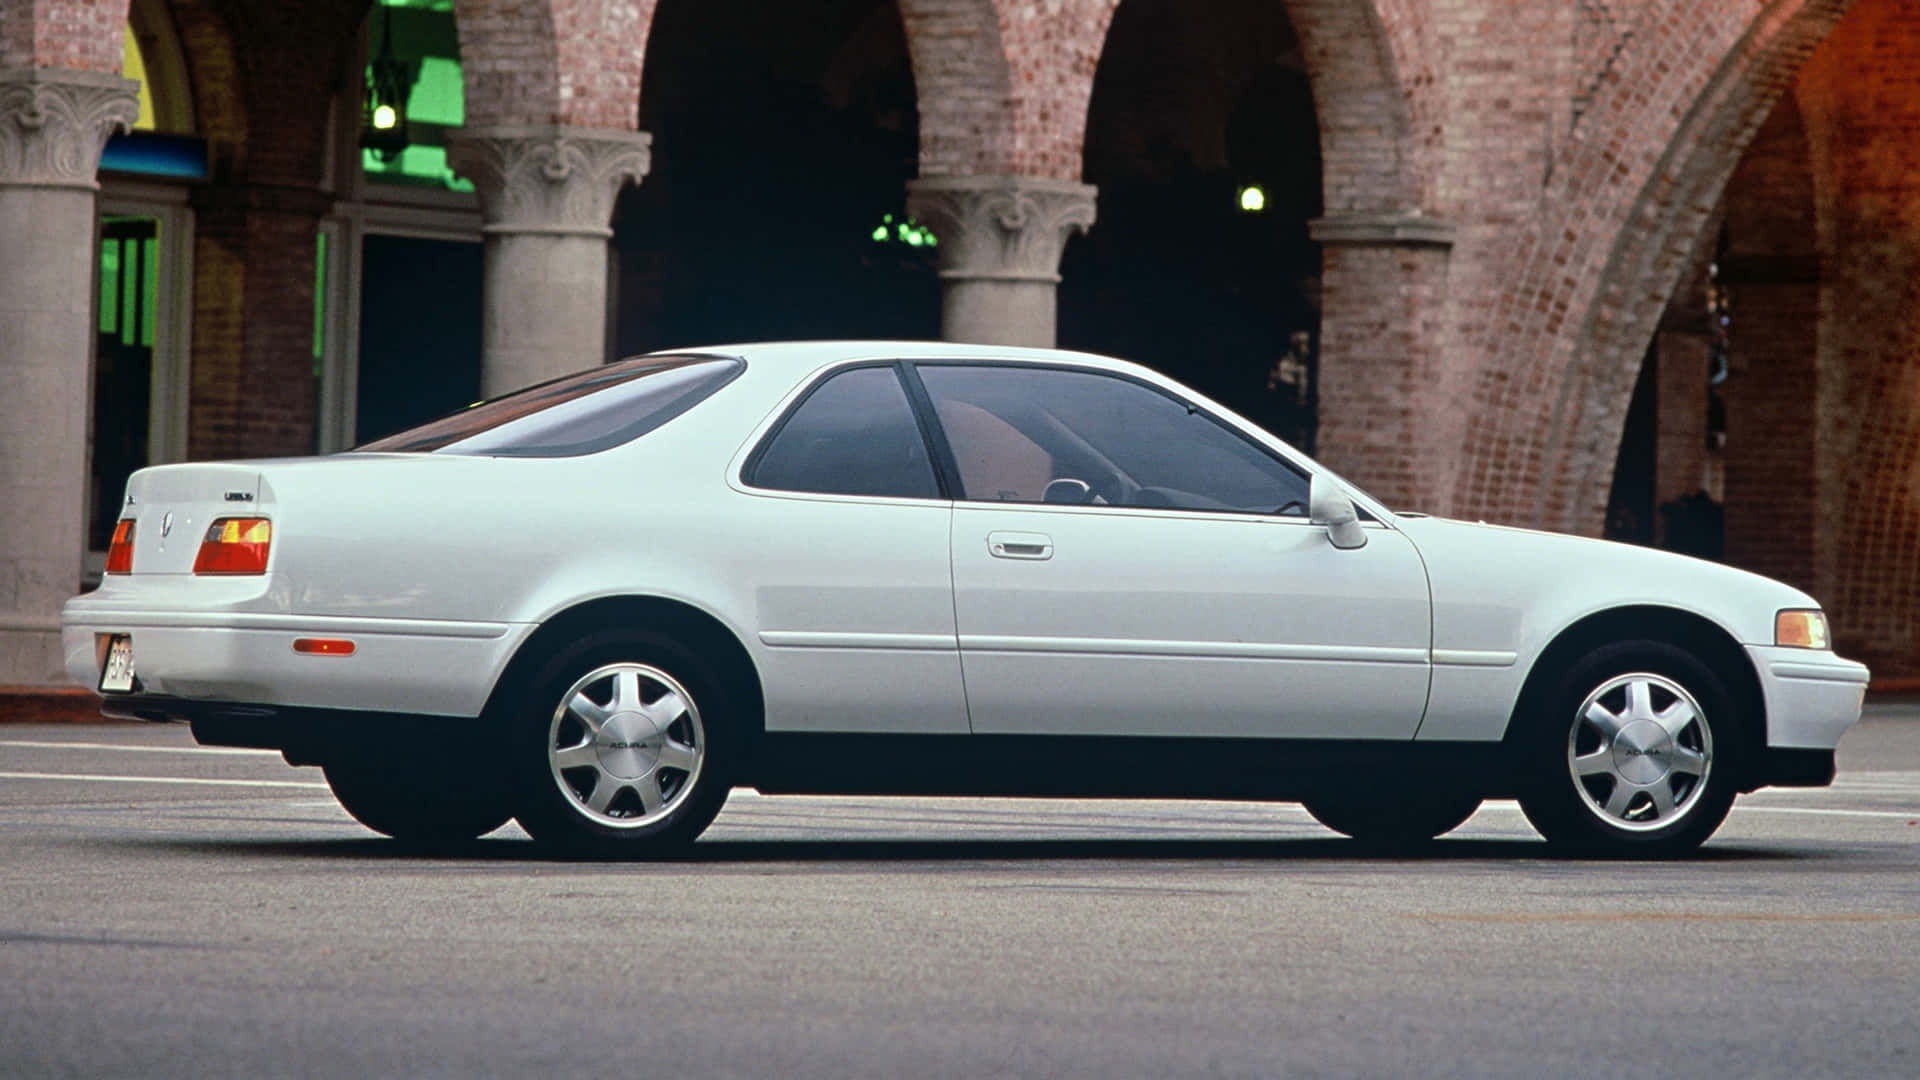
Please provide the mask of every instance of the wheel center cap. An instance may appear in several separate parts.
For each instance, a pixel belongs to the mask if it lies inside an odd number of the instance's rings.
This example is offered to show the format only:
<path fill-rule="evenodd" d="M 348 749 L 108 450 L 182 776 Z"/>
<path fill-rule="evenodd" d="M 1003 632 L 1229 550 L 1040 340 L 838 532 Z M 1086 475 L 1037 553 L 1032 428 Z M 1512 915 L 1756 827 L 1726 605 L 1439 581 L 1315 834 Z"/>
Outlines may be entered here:
<path fill-rule="evenodd" d="M 638 712 L 627 711 L 614 714 L 601 728 L 595 739 L 595 748 L 601 767 L 608 773 L 622 779 L 635 779 L 647 774 L 657 763 L 664 738 L 652 721 Z"/>
<path fill-rule="evenodd" d="M 1615 770 L 1622 777 L 1635 784 L 1651 784 L 1666 776 L 1670 769 L 1674 746 L 1671 736 L 1658 724 L 1651 721 L 1638 721 L 1623 728 L 1615 738 L 1612 750 Z"/>

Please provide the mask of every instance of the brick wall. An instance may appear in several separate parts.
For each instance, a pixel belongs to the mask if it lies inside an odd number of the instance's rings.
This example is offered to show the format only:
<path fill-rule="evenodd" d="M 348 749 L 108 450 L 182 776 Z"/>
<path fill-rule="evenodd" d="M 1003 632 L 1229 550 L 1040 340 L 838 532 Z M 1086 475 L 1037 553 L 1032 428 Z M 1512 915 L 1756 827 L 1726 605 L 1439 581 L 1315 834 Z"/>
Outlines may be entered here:
<path fill-rule="evenodd" d="M 456 0 L 455 7 L 461 42 L 467 118 L 469 126 L 552 124 L 618 130 L 636 129 L 642 65 L 655 5 L 654 0 Z"/>
<path fill-rule="evenodd" d="M 52 67 L 114 73 L 120 72 L 123 47 L 122 29 L 127 22 L 128 0 L 0 0 L 0 67 Z"/>

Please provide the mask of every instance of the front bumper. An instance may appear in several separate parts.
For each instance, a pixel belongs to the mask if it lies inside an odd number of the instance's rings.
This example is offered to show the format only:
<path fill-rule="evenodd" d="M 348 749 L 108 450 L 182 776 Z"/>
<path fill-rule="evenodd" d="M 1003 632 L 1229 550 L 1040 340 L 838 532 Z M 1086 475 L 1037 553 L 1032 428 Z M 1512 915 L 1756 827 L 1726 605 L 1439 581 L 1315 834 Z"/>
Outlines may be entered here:
<path fill-rule="evenodd" d="M 1747 646 L 1762 689 L 1767 719 L 1767 747 L 1779 750 L 1832 750 L 1846 731 L 1859 720 L 1869 677 L 1867 666 L 1823 652 L 1798 648 Z"/>

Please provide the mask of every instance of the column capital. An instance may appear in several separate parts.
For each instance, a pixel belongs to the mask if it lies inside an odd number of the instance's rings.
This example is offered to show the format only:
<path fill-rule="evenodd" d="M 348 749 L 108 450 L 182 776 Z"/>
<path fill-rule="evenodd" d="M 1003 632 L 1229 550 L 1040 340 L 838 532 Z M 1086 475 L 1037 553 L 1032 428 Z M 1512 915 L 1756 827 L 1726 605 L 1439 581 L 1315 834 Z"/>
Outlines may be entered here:
<path fill-rule="evenodd" d="M 938 254 L 941 278 L 963 280 L 1057 283 L 1059 263 L 1066 240 L 1073 234 L 1085 233 L 1095 221 L 1097 187 L 1073 181 L 1008 175 L 928 178 L 908 181 L 907 213 L 931 227 L 940 241 Z"/>
<path fill-rule="evenodd" d="M 138 83 L 113 74 L 52 68 L 0 68 L 0 185 L 97 189 L 97 172 L 101 153 L 110 134 L 127 129 L 138 116 Z"/>
<path fill-rule="evenodd" d="M 615 197 L 628 182 L 638 183 L 650 169 L 650 134 L 643 132 L 558 126 L 503 126 L 462 129 L 451 134 L 448 147 L 449 166 L 459 175 L 474 182 L 482 209 L 483 233 L 611 237 L 610 223 Z"/>
<path fill-rule="evenodd" d="M 1455 241 L 1456 229 L 1450 222 L 1424 215 L 1417 211 L 1368 211 L 1328 215 L 1308 222 L 1309 237 L 1322 245 L 1359 245 L 1405 247 L 1451 247 Z"/>

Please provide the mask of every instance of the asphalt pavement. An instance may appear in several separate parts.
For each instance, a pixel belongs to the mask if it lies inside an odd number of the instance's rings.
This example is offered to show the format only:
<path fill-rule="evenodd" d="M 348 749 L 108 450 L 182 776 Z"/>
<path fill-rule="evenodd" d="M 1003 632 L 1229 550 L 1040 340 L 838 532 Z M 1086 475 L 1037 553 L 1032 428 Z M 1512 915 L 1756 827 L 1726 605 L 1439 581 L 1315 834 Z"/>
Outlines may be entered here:
<path fill-rule="evenodd" d="M 412 856 L 357 826 L 333 802 L 316 770 L 288 768 L 274 753 L 197 748 L 181 727 L 0 725 L 0 1076 L 442 1076 L 829 1077 L 1918 1076 L 1920 1061 L 1920 704 L 1879 703 L 1843 744 L 1836 786 L 1748 795 L 1696 860 L 1608 864 L 1551 857 L 1512 803 L 1493 803 L 1420 858 L 1369 858 L 1286 804 L 734 796 L 690 858 L 662 864 L 571 863 L 542 858 L 512 825 L 453 857 Z"/>

